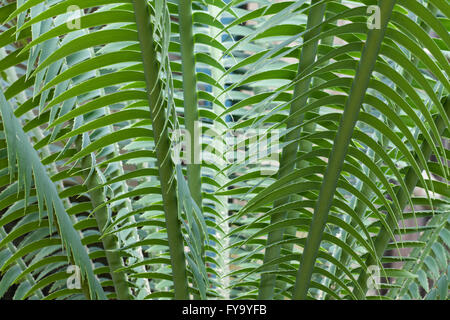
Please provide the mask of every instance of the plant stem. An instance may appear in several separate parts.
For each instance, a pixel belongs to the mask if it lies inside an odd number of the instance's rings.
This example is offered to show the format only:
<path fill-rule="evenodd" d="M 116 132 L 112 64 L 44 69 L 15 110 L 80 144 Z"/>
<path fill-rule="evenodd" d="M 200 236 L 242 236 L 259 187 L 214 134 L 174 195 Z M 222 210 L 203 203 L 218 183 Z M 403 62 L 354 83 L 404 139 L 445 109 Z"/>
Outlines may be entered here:
<path fill-rule="evenodd" d="M 146 0 L 134 0 L 133 3 L 143 62 L 146 84 L 150 107 L 157 160 L 159 168 L 159 177 L 161 186 L 163 202 L 172 268 L 172 273 L 175 295 L 175 299 L 188 299 L 188 286 L 184 246 L 181 230 L 181 224 L 178 217 L 178 209 L 175 179 L 173 178 L 174 166 L 170 154 L 170 150 L 171 142 L 169 138 L 164 109 L 165 103 L 162 95 L 161 82 L 159 75 L 159 65 L 153 37 L 153 27 L 150 20 L 150 14 L 148 9 Z"/>
<path fill-rule="evenodd" d="M 308 154 L 312 149 L 312 142 L 301 138 L 299 142 L 298 150 Z M 312 122 L 302 127 L 302 134 L 306 134 L 305 135 L 314 133 L 316 130 L 316 123 Z M 297 227 L 287 227 L 284 234 L 293 237 L 297 236 Z M 333 36 L 322 39 L 320 42 L 322 45 L 333 46 L 334 37 Z M 304 160 L 302 161 L 296 161 L 296 168 L 301 169 L 307 167 L 310 161 Z M 312 87 L 318 86 L 324 82 L 324 80 L 320 78 L 316 77 L 312 79 Z M 286 214 L 288 219 L 294 219 L 299 217 L 298 211 L 290 211 Z M 288 252 L 292 252 L 294 246 L 292 243 L 282 244 L 282 249 Z M 290 201 L 300 201 L 302 198 L 302 196 L 294 194 L 289 197 Z M 333 16 L 333 12 L 329 11 L 325 11 L 325 21 Z M 287 284 L 285 281 L 280 284 L 282 290 L 285 288 Z M 316 111 L 319 112 L 320 108 Z"/>
<path fill-rule="evenodd" d="M 125 272 L 116 272 L 116 270 L 124 267 L 123 260 L 118 250 L 120 248 L 117 235 L 108 235 L 102 238 L 102 242 L 116 294 L 117 299 L 122 300 L 128 300 L 132 298 L 131 292 Z M 85 182 L 87 187 L 90 191 L 88 193 L 90 197 L 93 208 L 96 208 L 102 205 L 105 201 L 105 197 L 104 188 L 95 188 L 101 184 L 103 184 L 95 171 L 89 176 L 85 175 L 86 180 Z M 103 206 L 94 213 L 94 214 L 100 234 L 103 231 L 108 222 L 108 206 Z M 91 167 L 92 163 L 90 155 L 82 159 L 81 163 L 83 168 L 87 168 Z M 81 138 L 77 140 L 80 142 Z"/>
<path fill-rule="evenodd" d="M 365 203 L 359 199 L 357 199 L 355 208 L 355 212 L 360 218 L 365 213 L 366 207 Z M 351 257 L 346 251 L 342 251 L 341 260 L 344 266 L 351 262 L 350 261 Z M 361 191 L 364 195 L 370 196 L 372 193 L 370 189 L 366 184 L 363 184 Z M 412 82 L 413 78 L 410 73 L 403 69 L 402 71 L 402 75 L 408 82 Z M 430 31 L 430 27 L 425 23 L 419 19 L 419 21 L 417 21 L 424 30 L 428 32 Z M 395 91 L 401 96 L 406 99 L 405 92 L 398 86 L 396 86 Z M 411 60 L 413 64 L 417 67 L 420 61 L 413 55 L 410 56 Z M 436 8 L 428 3 L 427 7 L 435 16 L 436 12 Z M 389 118 L 385 118 L 386 123 L 390 128 L 394 128 L 394 124 L 392 122 Z M 382 136 L 382 146 L 385 147 L 389 144 L 385 136 Z M 355 238 L 346 239 L 351 248 L 355 242 Z M 392 103 L 391 106 L 396 113 L 399 114 L 398 106 Z M 375 179 L 375 176 L 371 170 L 369 173 L 369 179 L 371 180 Z M 350 221 L 350 224 L 355 227 L 356 225 L 355 221 Z M 376 153 L 374 161 L 376 163 L 379 159 Z M 341 275 L 343 271 L 338 270 L 337 274 Z M 397 290 L 393 290 L 394 292 Z"/>
<path fill-rule="evenodd" d="M 199 136 L 197 133 L 198 128 L 195 127 L 198 120 L 198 106 L 197 87 L 195 63 L 194 48 L 192 5 L 192 0 L 179 0 L 178 5 L 178 13 L 180 34 L 182 70 L 183 89 L 185 126 L 190 138 L 188 151 L 187 172 L 187 178 L 190 191 L 192 197 L 202 211 L 201 166 L 199 163 Z"/>
<path fill-rule="evenodd" d="M 119 234 L 118 245 L 120 247 L 122 241 L 125 245 L 129 245 L 132 242 L 138 242 L 140 241 L 137 228 L 131 228 L 133 229 L 123 231 Z M 148 279 L 144 278 L 138 278 L 136 281 L 136 286 L 138 290 L 137 298 L 139 299 L 144 297 L 151 293 Z M 124 174 L 123 163 L 124 162 L 120 161 L 119 162 L 110 164 L 110 166 L 114 166 L 116 168 L 110 173 L 111 178 L 115 178 Z M 122 208 L 129 212 L 133 211 L 130 199 L 128 198 L 123 200 L 117 207 L 117 217 L 118 219 Z M 131 250 L 134 257 L 127 260 L 129 264 L 135 263 L 137 259 L 143 261 L 143 255 L 141 246 Z M 126 181 L 121 181 L 117 189 L 113 191 L 115 196 L 128 192 L 128 187 Z M 113 152 L 107 155 L 105 159 L 110 159 L 119 155 L 120 153 L 118 145 L 114 143 L 113 148 Z M 143 273 L 147 271 L 145 266 L 140 266 L 133 271 Z M 124 221 L 127 223 L 135 223 L 136 221 L 134 216 L 130 216 Z M 104 107 L 103 112 L 107 115 L 111 114 L 111 111 L 109 107 Z M 95 53 L 92 47 L 88 49 L 91 58 L 95 57 Z M 111 133 L 114 131 L 113 125 L 110 125 L 105 128 Z M 104 96 L 106 93 L 103 87 L 100 90 L 100 95 Z M 96 76 L 101 76 L 100 71 L 96 70 Z M 89 33 L 88 29 L 85 33 Z"/>
<path fill-rule="evenodd" d="M 312 145 L 311 141 L 305 140 L 301 140 L 297 143 L 299 144 L 298 150 L 307 153 L 312 150 Z M 311 122 L 303 126 L 302 133 L 303 134 L 307 135 L 315 132 L 316 128 L 316 122 Z M 305 160 L 296 162 L 296 168 L 299 169 L 305 168 L 309 165 L 309 161 Z M 331 46 L 333 45 L 333 37 L 328 37 L 321 40 L 321 44 Z M 320 78 L 312 78 L 312 87 L 318 86 L 325 81 Z M 288 227 L 286 230 L 286 234 L 289 234 L 295 236 L 297 229 L 296 227 Z M 288 218 L 297 218 L 298 216 L 296 212 L 292 211 L 288 213 Z M 290 199 L 294 201 L 303 199 L 298 195 L 292 195 Z M 282 247 L 287 248 L 290 252 L 293 247 L 293 244 L 287 244 Z M 329 12 L 325 12 L 325 19 L 328 19 L 333 15 Z"/>
<path fill-rule="evenodd" d="M 294 141 L 284 147 L 281 154 L 280 167 L 278 174 L 279 179 L 290 173 L 294 169 L 298 146 L 298 140 L 301 133 L 300 128 L 289 132 L 285 137 L 285 141 Z M 279 229 L 269 233 L 266 246 L 267 247 L 264 257 L 264 264 L 265 264 L 279 257 L 281 249 L 279 245 L 271 245 L 282 240 L 284 230 Z M 311 77 L 296 83 L 293 96 L 294 101 L 290 107 L 290 115 L 294 114 L 298 110 L 306 104 L 308 98 L 307 95 L 299 99 L 295 99 L 310 89 Z M 316 57 L 318 40 L 304 45 L 301 51 L 298 67 L 298 74 L 300 74 L 313 63 Z M 260 284 L 259 295 L 258 299 L 271 299 L 273 298 L 276 279 L 276 275 L 272 274 L 262 274 Z M 312 0 L 310 11 L 308 16 L 307 29 L 311 29 L 321 23 L 323 19 L 326 6 L 325 4 L 315 5 L 320 0 Z M 287 130 L 295 127 L 302 123 L 304 118 L 304 114 L 291 117 L 287 124 Z M 273 224 L 284 220 L 287 214 L 285 211 L 272 215 L 270 223 Z M 289 197 L 285 197 L 274 202 L 274 208 L 281 206 L 289 201 Z M 320 30 L 314 32 L 305 34 L 303 41 L 304 43 L 318 34 Z M 271 266 L 269 267 L 263 267 L 262 271 L 274 270 L 278 266 Z"/>
<path fill-rule="evenodd" d="M 230 289 L 226 289 L 230 286 L 230 277 L 228 275 L 230 271 L 230 249 L 228 249 L 230 242 L 229 237 L 226 237 L 230 229 L 228 220 L 227 220 L 220 224 L 220 226 L 224 233 L 220 241 L 222 245 L 221 257 L 220 261 L 219 274 L 222 275 L 221 288 L 219 289 L 220 295 L 222 299 L 230 299 Z M 220 203 L 216 203 L 215 205 L 223 220 L 228 218 L 228 196 L 216 196 Z M 223 186 L 229 182 L 225 167 L 225 166 L 216 165 L 223 171 L 215 176 L 215 179 L 219 185 Z M 216 61 L 223 65 L 223 61 L 221 58 L 223 52 L 215 47 L 210 48 L 211 57 Z M 222 79 L 223 71 L 213 67 L 211 69 L 211 75 L 213 79 L 220 79 L 220 85 L 224 87 L 224 80 Z M 215 86 L 212 86 L 212 95 L 215 97 L 219 97 L 218 100 L 222 105 L 225 105 L 225 97 L 221 94 L 220 96 L 221 90 Z M 218 121 L 214 121 L 213 124 L 214 129 L 221 133 L 226 134 L 227 127 L 226 127 Z M 212 5 L 208 5 L 208 11 L 214 18 L 219 14 L 220 9 Z M 220 29 L 210 26 L 210 37 L 215 38 L 221 30 Z M 217 116 L 221 114 L 223 110 L 217 103 L 213 103 L 213 111 Z"/>
<path fill-rule="evenodd" d="M 297 276 L 293 294 L 293 299 L 306 299 L 314 267 L 328 215 L 334 196 L 337 186 L 338 181 L 351 139 L 368 86 L 372 72 L 374 68 L 384 36 L 395 2 L 395 0 L 380 0 L 379 4 L 381 17 L 380 25 L 381 29 L 371 29 L 368 33 L 367 38 L 356 73 L 334 142 L 333 147 L 328 162 L 327 169 L 325 173 L 306 242 Z"/>
<path fill-rule="evenodd" d="M 136 228 L 132 228 L 131 230 L 123 230 L 119 236 L 120 240 L 127 246 L 140 241 L 140 237 Z M 141 279 L 136 279 L 136 284 L 138 291 L 137 298 L 142 300 L 146 296 L 151 293 L 148 279 L 143 278 Z M 128 264 L 132 264 L 143 260 L 144 257 L 141 246 L 130 250 L 133 257 L 128 259 Z M 131 202 L 129 198 L 126 198 L 117 207 L 117 219 L 121 216 L 120 211 L 125 210 L 125 214 L 133 210 Z M 111 178 L 122 176 L 124 173 L 122 160 L 115 164 L 116 170 L 111 173 Z M 120 182 L 119 187 L 114 191 L 114 195 L 124 194 L 128 192 L 128 185 L 124 182 Z M 114 144 L 114 152 L 106 158 L 118 156 L 119 154 L 118 146 Z M 136 272 L 141 273 L 147 272 L 146 266 L 141 266 L 133 270 Z M 131 216 L 126 219 L 126 223 L 132 224 L 136 222 L 135 217 Z M 105 108 L 108 113 L 110 108 Z"/>

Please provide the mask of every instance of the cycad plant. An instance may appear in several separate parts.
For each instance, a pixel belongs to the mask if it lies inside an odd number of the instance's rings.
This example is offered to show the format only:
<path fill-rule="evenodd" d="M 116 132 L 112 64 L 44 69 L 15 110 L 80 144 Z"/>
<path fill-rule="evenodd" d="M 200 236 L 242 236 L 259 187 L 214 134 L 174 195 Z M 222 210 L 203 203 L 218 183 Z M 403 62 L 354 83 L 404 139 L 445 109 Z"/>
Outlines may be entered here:
<path fill-rule="evenodd" d="M 448 299 L 449 198 L 448 179 L 450 93 L 450 3 L 445 0 L 307 0 L 285 1 L 259 0 L 0 0 L 0 73 L 0 298 L 11 299 Z"/>

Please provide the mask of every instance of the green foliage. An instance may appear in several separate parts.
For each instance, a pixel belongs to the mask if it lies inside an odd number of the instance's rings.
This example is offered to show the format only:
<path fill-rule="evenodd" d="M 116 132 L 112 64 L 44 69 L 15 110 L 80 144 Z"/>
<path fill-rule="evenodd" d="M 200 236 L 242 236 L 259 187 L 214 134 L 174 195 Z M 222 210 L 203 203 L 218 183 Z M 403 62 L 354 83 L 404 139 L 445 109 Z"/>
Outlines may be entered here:
<path fill-rule="evenodd" d="M 25 299 L 447 299 L 449 279 L 448 127 L 450 111 L 450 68 L 449 3 L 439 0 L 308 0 L 278 2 L 267 0 L 244 1 L 126 0 L 31 0 L 27 1 L 0 1 L 0 117 L 0 298 Z M 374 30 L 368 21 L 375 4 L 380 10 L 380 24 Z M 70 265 L 80 269 L 80 286 L 73 287 Z M 197 151 L 216 158 L 193 164 Z M 177 162 L 174 152 L 181 148 L 185 161 Z M 255 159 L 258 150 L 266 150 L 274 152 Z"/>

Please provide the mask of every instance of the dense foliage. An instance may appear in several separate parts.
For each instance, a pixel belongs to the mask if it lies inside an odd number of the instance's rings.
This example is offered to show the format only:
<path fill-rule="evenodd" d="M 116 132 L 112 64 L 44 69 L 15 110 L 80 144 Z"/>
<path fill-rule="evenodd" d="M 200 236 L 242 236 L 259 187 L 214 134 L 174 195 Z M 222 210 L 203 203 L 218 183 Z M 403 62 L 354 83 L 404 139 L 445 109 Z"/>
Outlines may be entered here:
<path fill-rule="evenodd" d="M 244 0 L 0 0 L 0 248 L 0 298 L 10 299 L 448 299 L 449 197 L 448 178 L 450 93 L 450 3 L 445 0 L 298 0 L 294 1 Z"/>

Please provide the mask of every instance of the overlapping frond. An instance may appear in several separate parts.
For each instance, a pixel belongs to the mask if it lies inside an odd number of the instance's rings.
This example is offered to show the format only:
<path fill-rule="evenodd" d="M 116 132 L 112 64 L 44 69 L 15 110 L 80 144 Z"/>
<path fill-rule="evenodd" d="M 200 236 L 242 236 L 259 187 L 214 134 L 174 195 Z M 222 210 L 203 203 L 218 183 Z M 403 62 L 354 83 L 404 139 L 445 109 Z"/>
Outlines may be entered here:
<path fill-rule="evenodd" d="M 1 106 L 3 127 L 0 230 L 0 296 L 17 283 L 15 298 L 63 299 L 70 298 L 164 299 L 169 298 L 285 298 L 320 299 L 445 298 L 448 279 L 448 140 L 450 75 L 448 22 L 449 4 L 439 0 L 354 0 L 270 1 L 66 0 L 29 0 L 0 5 L 1 34 L 0 39 Z M 81 289 L 67 288 L 68 264 L 80 265 L 85 281 Z M 377 7 L 382 18 L 368 19 Z M 372 284 L 374 269 L 379 279 Z"/>

